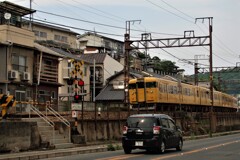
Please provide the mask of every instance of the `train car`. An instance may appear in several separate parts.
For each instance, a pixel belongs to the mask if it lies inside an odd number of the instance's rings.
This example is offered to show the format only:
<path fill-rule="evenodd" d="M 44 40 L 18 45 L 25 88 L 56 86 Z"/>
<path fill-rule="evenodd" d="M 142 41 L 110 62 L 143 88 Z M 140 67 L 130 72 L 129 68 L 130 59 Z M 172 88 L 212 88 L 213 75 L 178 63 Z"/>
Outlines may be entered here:
<path fill-rule="evenodd" d="M 209 88 L 201 87 L 175 81 L 168 80 L 154 77 L 145 77 L 143 78 L 133 79 L 129 81 L 129 100 L 130 104 L 134 107 L 152 107 L 152 108 L 165 105 L 166 106 L 177 106 L 181 105 L 188 106 L 211 106 L 210 92 Z M 213 106 L 220 107 L 233 107 L 237 106 L 237 99 L 229 95 L 216 91 L 214 91 L 213 96 Z"/>

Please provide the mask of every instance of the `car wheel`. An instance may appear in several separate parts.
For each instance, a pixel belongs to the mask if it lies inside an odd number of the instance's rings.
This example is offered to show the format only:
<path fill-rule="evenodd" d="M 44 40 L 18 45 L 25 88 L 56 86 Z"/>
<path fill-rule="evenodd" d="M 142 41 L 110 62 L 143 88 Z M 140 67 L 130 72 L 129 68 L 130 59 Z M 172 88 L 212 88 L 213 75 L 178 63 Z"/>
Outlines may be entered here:
<path fill-rule="evenodd" d="M 183 146 L 183 141 L 180 139 L 177 147 L 176 148 L 177 151 L 181 151 Z"/>
<path fill-rule="evenodd" d="M 126 154 L 130 154 L 132 150 L 131 148 L 126 147 L 122 148 L 124 149 L 124 153 Z"/>
<path fill-rule="evenodd" d="M 163 140 L 160 146 L 159 151 L 160 153 L 164 153 L 165 151 L 165 146 L 166 148 L 165 143 Z"/>

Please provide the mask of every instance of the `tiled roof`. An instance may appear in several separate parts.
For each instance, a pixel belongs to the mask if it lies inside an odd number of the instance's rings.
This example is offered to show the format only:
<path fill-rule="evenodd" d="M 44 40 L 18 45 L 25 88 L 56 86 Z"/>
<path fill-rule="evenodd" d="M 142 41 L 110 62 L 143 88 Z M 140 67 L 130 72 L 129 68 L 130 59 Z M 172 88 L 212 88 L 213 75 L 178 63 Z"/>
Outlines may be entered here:
<path fill-rule="evenodd" d="M 93 62 L 95 58 L 95 63 L 99 64 L 103 64 L 106 56 L 106 53 L 96 53 L 92 54 L 82 54 L 77 56 L 82 59 L 90 62 L 93 63 Z"/>
<path fill-rule="evenodd" d="M 124 100 L 124 90 L 122 89 L 115 89 L 114 90 L 113 85 L 107 85 L 95 98 L 96 101 L 122 101 Z"/>
<path fill-rule="evenodd" d="M 43 46 L 37 43 L 34 43 L 34 48 L 35 48 L 40 51 L 43 52 L 56 56 L 60 57 L 64 57 L 65 56 L 61 54 L 48 48 L 48 47 Z"/>
<path fill-rule="evenodd" d="M 85 33 L 80 35 L 80 39 L 81 38 L 91 35 L 102 38 L 107 39 L 112 41 L 116 41 L 121 43 L 125 43 L 119 40 L 110 38 L 111 37 L 106 37 L 96 33 L 91 32 L 87 32 Z"/>
<path fill-rule="evenodd" d="M 85 57 L 81 58 L 77 55 L 72 54 L 61 49 L 60 48 L 48 47 L 50 49 L 56 52 L 57 52 L 62 55 L 68 58 L 77 59 L 78 60 L 82 60 L 88 63 L 93 63 L 93 61 L 90 61 L 83 58 Z"/>

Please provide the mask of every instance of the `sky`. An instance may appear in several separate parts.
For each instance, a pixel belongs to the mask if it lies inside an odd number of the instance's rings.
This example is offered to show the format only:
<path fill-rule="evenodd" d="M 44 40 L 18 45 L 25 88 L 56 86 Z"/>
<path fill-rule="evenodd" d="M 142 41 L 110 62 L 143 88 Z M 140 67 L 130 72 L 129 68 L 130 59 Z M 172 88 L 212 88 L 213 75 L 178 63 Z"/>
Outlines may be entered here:
<path fill-rule="evenodd" d="M 34 19 L 44 22 L 48 22 L 60 24 L 66 27 L 73 27 L 70 29 L 82 35 L 85 31 L 94 31 L 101 35 L 119 40 L 124 41 L 124 35 L 126 31 L 126 21 L 131 21 L 130 26 L 131 30 L 130 35 L 130 39 L 141 39 L 141 33 L 151 33 L 152 39 L 171 38 L 178 38 L 183 37 L 185 31 L 194 30 L 195 36 L 209 36 L 208 26 L 209 24 L 207 20 L 203 21 L 195 21 L 196 18 L 207 17 L 213 17 L 213 67 L 229 67 L 240 66 L 240 46 L 239 42 L 240 30 L 240 9 L 240 0 L 122 0 L 118 1 L 114 0 L 32 0 L 32 8 L 38 11 L 33 15 Z M 162 60 L 169 60 L 175 62 L 180 69 L 184 69 L 186 74 L 194 74 L 194 62 L 198 62 L 200 68 L 209 68 L 209 46 L 203 47 L 174 48 L 164 49 L 150 49 L 146 52 L 152 57 L 157 56 Z M 30 0 L 9 0 L 9 1 L 26 7 L 30 7 Z"/>

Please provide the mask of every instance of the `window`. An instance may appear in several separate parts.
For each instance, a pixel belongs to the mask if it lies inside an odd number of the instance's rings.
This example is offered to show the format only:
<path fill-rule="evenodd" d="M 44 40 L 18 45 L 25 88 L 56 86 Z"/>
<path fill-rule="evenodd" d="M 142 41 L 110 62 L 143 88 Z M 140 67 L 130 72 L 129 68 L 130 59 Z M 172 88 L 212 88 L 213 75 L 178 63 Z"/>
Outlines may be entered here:
<path fill-rule="evenodd" d="M 158 125 L 158 122 L 156 118 L 148 117 L 131 117 L 133 118 L 128 118 L 127 123 L 129 127 L 134 127 L 138 128 L 136 127 L 145 128 L 150 128 L 154 126 Z"/>
<path fill-rule="evenodd" d="M 146 82 L 146 88 L 156 88 L 157 87 L 157 83 L 155 82 Z"/>
<path fill-rule="evenodd" d="M 164 93 L 168 92 L 167 91 L 167 87 L 166 84 L 160 84 L 160 91 Z"/>
<path fill-rule="evenodd" d="M 144 82 L 137 82 L 137 87 L 140 88 L 144 88 Z"/>
<path fill-rule="evenodd" d="M 168 86 L 168 93 L 173 94 L 173 86 Z"/>
<path fill-rule="evenodd" d="M 63 42 L 67 43 L 67 41 L 68 41 L 66 36 L 56 35 L 54 35 L 54 40 Z"/>
<path fill-rule="evenodd" d="M 168 128 L 169 128 L 168 120 L 166 119 L 161 119 L 162 125 L 163 127 Z"/>
<path fill-rule="evenodd" d="M 173 121 L 169 119 L 168 121 L 169 123 L 169 128 L 173 130 L 177 129 L 176 128 L 175 125 Z"/>
<path fill-rule="evenodd" d="M 57 92 L 53 91 L 51 93 L 51 98 L 56 99 L 56 93 Z"/>
<path fill-rule="evenodd" d="M 13 69 L 18 71 L 25 72 L 27 70 L 26 61 L 27 58 L 23 56 L 21 56 L 13 55 L 12 58 L 12 67 Z"/>
<path fill-rule="evenodd" d="M 47 38 L 47 33 L 46 32 L 38 31 L 34 31 L 35 35 L 35 36 L 45 38 Z"/>
<path fill-rule="evenodd" d="M 177 86 L 173 86 L 173 94 L 177 94 L 178 93 Z"/>
<path fill-rule="evenodd" d="M 27 98 L 31 98 L 32 96 L 32 90 L 27 90 L 26 92 L 26 96 Z"/>
<path fill-rule="evenodd" d="M 53 65 L 53 64 L 52 60 L 44 60 L 44 62 L 43 60 L 44 64 L 51 66 Z"/>
<path fill-rule="evenodd" d="M 135 83 L 133 84 L 129 84 L 129 89 L 136 89 L 136 84 Z"/>

